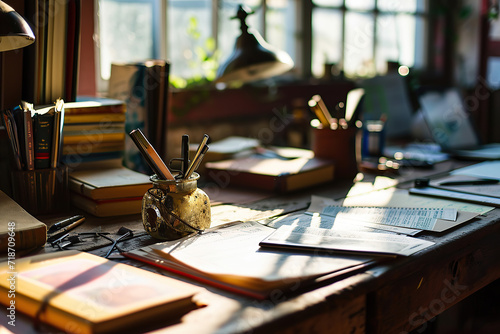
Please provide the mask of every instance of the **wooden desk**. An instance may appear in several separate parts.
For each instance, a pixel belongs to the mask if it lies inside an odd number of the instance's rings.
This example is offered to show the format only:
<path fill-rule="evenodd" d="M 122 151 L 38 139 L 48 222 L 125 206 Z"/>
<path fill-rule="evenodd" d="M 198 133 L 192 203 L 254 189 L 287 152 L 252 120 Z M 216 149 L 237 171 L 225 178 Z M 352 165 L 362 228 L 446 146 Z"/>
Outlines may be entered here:
<path fill-rule="evenodd" d="M 210 287 L 196 298 L 201 301 L 206 302 L 207 306 L 190 312 L 183 317 L 180 322 L 160 329 L 156 333 L 240 333 L 244 332 L 261 333 L 299 333 L 303 332 L 348 333 L 405 333 L 416 328 L 500 277 L 500 267 L 497 262 L 500 257 L 500 210 L 496 209 L 487 214 L 445 233 L 439 234 L 424 233 L 421 238 L 434 241 L 435 245 L 418 253 L 414 256 L 398 258 L 380 264 L 366 271 L 294 296 L 283 296 L 279 291 L 270 300 L 258 301 L 236 295 Z M 335 198 L 343 197 L 351 184 L 347 182 L 336 182 L 331 186 L 317 188 L 304 192 L 268 199 L 245 206 L 227 207 L 220 211 L 214 210 L 214 220 L 224 216 L 224 211 L 231 209 L 231 216 L 235 219 L 256 219 L 267 215 L 304 210 L 308 205 L 311 194 Z M 461 166 L 454 162 L 447 162 L 432 171 L 415 171 L 401 176 L 401 180 L 410 180 L 430 172 L 435 173 Z M 115 229 L 122 225 L 129 226 L 140 226 L 140 216 L 113 218 L 110 226 Z M 105 223 L 107 219 L 89 219 L 86 228 Z M 139 238 L 139 244 L 151 242 L 148 235 Z M 21 333 L 35 332 L 25 323 Z M 137 243 L 123 243 L 122 247 L 137 247 Z M 107 248 L 90 251 L 102 255 Z M 247 216 L 238 218 L 238 211 Z M 142 264 L 134 262 L 136 266 L 147 267 Z M 2 315 L 0 324 L 6 324 Z M 408 187 L 409 182 L 400 186 Z"/>

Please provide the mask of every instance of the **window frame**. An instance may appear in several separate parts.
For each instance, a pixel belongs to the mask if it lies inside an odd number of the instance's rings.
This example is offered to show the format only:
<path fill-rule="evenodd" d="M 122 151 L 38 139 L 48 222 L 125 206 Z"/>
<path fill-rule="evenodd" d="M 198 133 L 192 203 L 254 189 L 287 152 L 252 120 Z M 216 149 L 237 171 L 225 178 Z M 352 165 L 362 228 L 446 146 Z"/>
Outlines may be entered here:
<path fill-rule="evenodd" d="M 342 20 L 343 29 L 342 34 L 341 57 L 342 67 L 344 66 L 343 62 L 345 55 L 345 17 L 347 12 L 359 12 L 372 13 L 375 21 L 380 13 L 389 14 L 393 12 L 385 11 L 382 12 L 377 9 L 377 0 L 374 0 L 375 5 L 374 10 L 362 11 L 346 8 L 346 0 L 342 0 L 342 5 L 338 6 L 319 6 L 315 4 L 313 0 L 297 0 L 293 1 L 295 16 L 294 42 L 295 54 L 295 67 L 291 74 L 297 79 L 304 79 L 313 78 L 313 73 L 312 69 L 313 63 L 312 47 L 313 35 L 312 23 L 313 11 L 316 8 L 322 8 L 342 11 Z M 169 52 L 168 47 L 167 19 L 168 13 L 168 0 L 146 0 L 156 6 L 158 13 L 155 17 L 158 21 L 156 24 L 161 29 L 152 29 L 156 34 L 156 43 L 155 57 L 166 59 Z M 218 8 L 222 4 L 222 0 L 212 0 L 211 21 L 211 33 L 215 38 L 216 47 L 219 43 L 218 28 L 220 18 Z M 96 82 L 98 92 L 102 93 L 106 91 L 107 87 L 107 82 L 101 76 L 100 49 L 98 44 L 95 52 L 96 62 Z M 266 37 L 266 26 L 265 28 L 267 4 L 266 0 L 262 0 L 261 6 L 262 14 L 256 29 L 260 31 L 265 39 Z M 420 17 L 427 21 L 427 26 L 429 30 L 432 25 L 431 18 L 429 13 L 431 4 L 429 0 L 425 0 L 425 10 L 408 14 Z M 429 47 L 431 44 L 429 32 L 425 33 L 423 37 L 425 47 L 423 61 L 425 69 L 429 68 L 430 64 Z M 377 46 L 376 29 L 376 24 L 375 24 L 373 36 L 373 49 L 374 61 L 376 62 L 377 53 L 375 51 Z M 94 0 L 96 18 L 98 13 L 100 0 Z M 95 29 L 97 36 L 99 33 L 99 20 L 95 19 Z M 115 0 L 118 2 L 140 2 L 137 0 Z M 222 55 L 222 61 L 224 61 L 226 55 Z"/>

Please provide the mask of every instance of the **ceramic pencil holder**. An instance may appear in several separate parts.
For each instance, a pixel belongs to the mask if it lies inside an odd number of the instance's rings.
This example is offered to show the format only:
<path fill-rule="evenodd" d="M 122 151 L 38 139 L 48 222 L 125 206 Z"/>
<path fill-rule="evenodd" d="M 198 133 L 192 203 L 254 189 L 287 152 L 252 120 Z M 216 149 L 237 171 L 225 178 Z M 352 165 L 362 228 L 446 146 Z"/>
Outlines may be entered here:
<path fill-rule="evenodd" d="M 333 160 L 335 161 L 335 178 L 343 179 L 354 178 L 358 172 L 359 148 L 359 129 L 356 127 L 352 127 L 345 129 L 338 129 L 334 130 L 329 128 L 322 128 L 313 128 L 313 138 L 312 143 L 313 151 L 316 157 Z"/>
<path fill-rule="evenodd" d="M 153 183 L 153 187 L 148 190 L 143 197 L 142 206 L 142 220 L 146 232 L 156 239 L 165 240 L 174 240 L 185 236 L 194 232 L 200 232 L 210 227 L 211 219 L 210 201 L 208 195 L 196 186 L 200 175 L 195 172 L 187 179 L 163 180 L 154 175 L 150 178 Z"/>

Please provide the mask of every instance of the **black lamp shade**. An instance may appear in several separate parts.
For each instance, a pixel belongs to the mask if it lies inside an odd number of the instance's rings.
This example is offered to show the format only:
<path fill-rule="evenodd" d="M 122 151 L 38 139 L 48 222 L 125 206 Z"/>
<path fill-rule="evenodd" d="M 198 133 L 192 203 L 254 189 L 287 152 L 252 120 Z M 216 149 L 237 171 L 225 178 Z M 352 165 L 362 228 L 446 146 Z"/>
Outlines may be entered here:
<path fill-rule="evenodd" d="M 219 67 L 217 75 L 216 83 L 246 82 L 269 78 L 286 72 L 293 68 L 294 63 L 290 56 L 285 52 L 273 47 L 266 42 L 256 30 L 247 27 L 244 21 L 248 13 L 244 12 L 240 5 L 239 11 L 236 17 L 241 20 L 241 34 L 236 41 L 234 51 L 223 64 Z"/>
<path fill-rule="evenodd" d="M 20 14 L 18 14 L 13 8 L 1 1 L 0 2 L 0 52 L 22 48 L 34 42 L 35 38 L 34 34 L 30 27 Z"/>

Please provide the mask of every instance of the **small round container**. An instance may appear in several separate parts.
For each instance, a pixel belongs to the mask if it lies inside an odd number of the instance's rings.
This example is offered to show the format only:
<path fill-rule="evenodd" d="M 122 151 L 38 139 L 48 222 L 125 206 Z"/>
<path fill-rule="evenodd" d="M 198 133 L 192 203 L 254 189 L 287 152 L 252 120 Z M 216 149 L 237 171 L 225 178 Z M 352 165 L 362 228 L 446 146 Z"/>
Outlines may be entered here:
<path fill-rule="evenodd" d="M 194 232 L 200 232 L 210 227 L 211 221 L 210 201 L 208 195 L 202 190 L 197 187 L 197 181 L 200 175 L 194 172 L 189 179 L 161 180 L 154 174 L 150 179 L 153 183 L 153 187 L 149 189 L 143 197 L 142 206 L 142 219 L 144 227 L 147 233 L 153 237 L 162 240 L 174 240 L 185 236 Z"/>

